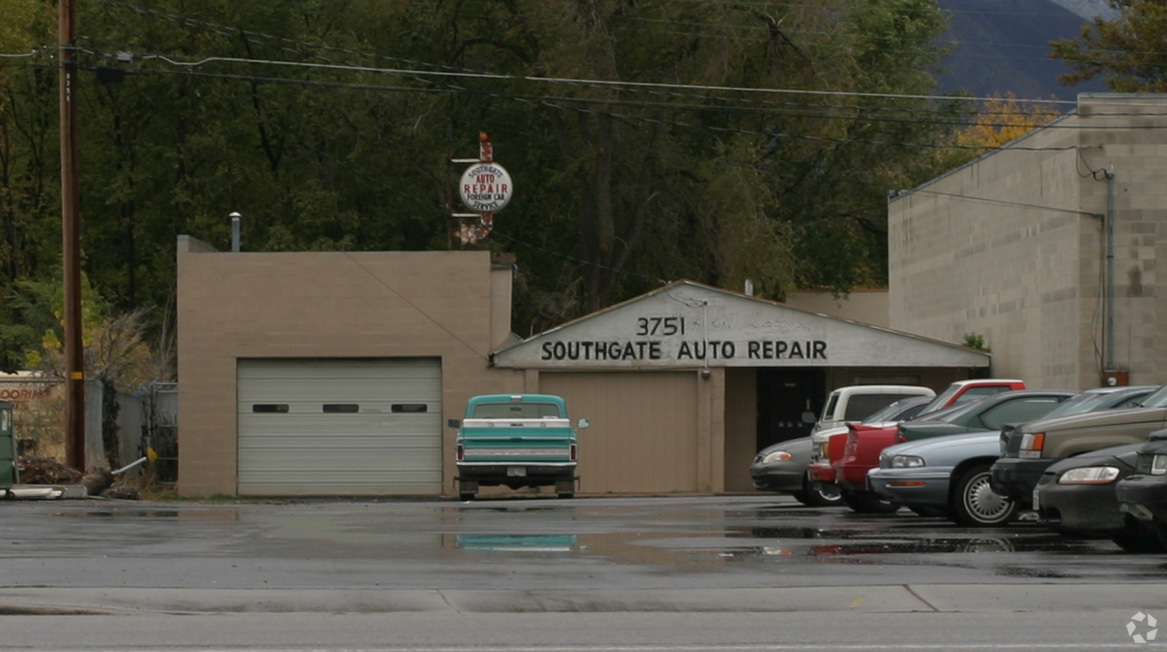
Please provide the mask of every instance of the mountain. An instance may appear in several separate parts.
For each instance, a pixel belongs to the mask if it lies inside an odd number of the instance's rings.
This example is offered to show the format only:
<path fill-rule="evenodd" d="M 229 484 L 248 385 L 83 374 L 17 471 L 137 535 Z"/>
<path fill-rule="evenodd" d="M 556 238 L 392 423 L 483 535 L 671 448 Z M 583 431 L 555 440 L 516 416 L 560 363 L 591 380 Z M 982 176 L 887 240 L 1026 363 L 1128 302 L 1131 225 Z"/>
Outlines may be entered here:
<path fill-rule="evenodd" d="M 1096 16 L 1115 17 L 1118 13 L 1104 0 L 939 0 L 940 7 L 951 13 L 950 29 L 945 38 L 955 42 L 955 51 L 942 62 L 946 72 L 938 76 L 940 93 L 966 90 L 977 96 L 1012 94 L 1019 98 L 1034 99 L 1054 97 L 1072 101 L 1080 92 L 1106 92 L 1108 88 L 1098 80 L 1067 87 L 1058 82 L 1058 75 L 1070 72 L 1065 65 L 1049 58 L 1050 41 L 1080 36 L 1083 25 Z"/>

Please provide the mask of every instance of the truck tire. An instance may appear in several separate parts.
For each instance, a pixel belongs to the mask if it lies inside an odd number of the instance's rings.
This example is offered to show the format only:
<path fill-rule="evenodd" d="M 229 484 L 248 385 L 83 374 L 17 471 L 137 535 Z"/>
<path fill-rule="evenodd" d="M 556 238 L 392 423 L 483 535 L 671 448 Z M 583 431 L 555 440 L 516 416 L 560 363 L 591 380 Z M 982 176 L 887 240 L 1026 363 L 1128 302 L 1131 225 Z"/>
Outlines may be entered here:
<path fill-rule="evenodd" d="M 815 489 L 808 477 L 804 475 L 802 489 L 792 494 L 797 501 L 809 507 L 817 507 L 838 506 L 843 504 L 843 500 L 837 484 L 830 483 L 822 483 L 819 488 Z"/>
<path fill-rule="evenodd" d="M 558 480 L 557 480 L 555 485 L 557 497 L 561 499 L 569 499 L 574 497 L 574 485 L 575 487 L 574 477 Z"/>
<path fill-rule="evenodd" d="M 866 514 L 891 514 L 897 512 L 900 506 L 884 500 L 872 492 L 848 490 L 841 490 L 842 501 L 851 509 L 857 513 Z"/>
<path fill-rule="evenodd" d="M 458 483 L 459 499 L 462 501 L 471 501 L 475 499 L 478 487 L 478 481 L 465 481 L 459 480 Z"/>

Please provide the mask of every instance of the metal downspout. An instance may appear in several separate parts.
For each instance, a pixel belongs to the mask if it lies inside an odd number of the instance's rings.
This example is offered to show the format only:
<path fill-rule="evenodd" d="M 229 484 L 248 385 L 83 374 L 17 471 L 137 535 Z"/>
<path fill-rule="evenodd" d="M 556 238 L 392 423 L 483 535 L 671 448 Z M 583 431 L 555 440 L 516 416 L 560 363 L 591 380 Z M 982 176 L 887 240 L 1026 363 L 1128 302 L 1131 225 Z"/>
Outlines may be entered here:
<path fill-rule="evenodd" d="M 1106 173 L 1107 183 L 1106 237 L 1106 254 L 1107 262 L 1105 291 L 1106 295 L 1105 348 L 1104 370 L 1115 370 L 1114 361 L 1114 294 L 1115 288 L 1114 269 L 1115 229 L 1114 225 L 1115 211 L 1115 173 L 1109 169 Z"/>

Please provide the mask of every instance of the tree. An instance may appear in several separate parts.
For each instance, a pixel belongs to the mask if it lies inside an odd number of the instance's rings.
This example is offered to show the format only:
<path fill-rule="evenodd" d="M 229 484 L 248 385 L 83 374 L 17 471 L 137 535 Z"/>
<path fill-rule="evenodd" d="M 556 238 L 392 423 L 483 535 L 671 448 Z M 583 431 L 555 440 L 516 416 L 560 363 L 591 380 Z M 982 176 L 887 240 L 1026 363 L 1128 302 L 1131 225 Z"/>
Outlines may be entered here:
<path fill-rule="evenodd" d="M 1167 5 L 1157 0 L 1111 0 L 1111 4 L 1122 9 L 1122 15 L 1114 19 L 1098 18 L 1084 25 L 1080 39 L 1063 39 L 1052 43 L 1051 57 L 1065 62 L 1074 71 L 1060 76 L 1061 82 L 1068 85 L 1100 77 L 1115 92 L 1167 92 L 1167 57 L 1163 52 L 1163 43 L 1167 42 Z"/>
<path fill-rule="evenodd" d="M 532 153 L 511 175 L 538 185 L 529 191 L 534 200 L 513 203 L 495 222 L 502 246 L 519 248 L 521 261 L 540 249 L 570 250 L 578 265 L 538 265 L 554 272 L 541 279 L 522 279 L 537 312 L 555 321 L 604 306 L 667 280 L 683 277 L 735 287 L 752 277 L 763 294 L 778 297 L 802 284 L 846 290 L 857 282 L 882 283 L 886 245 L 881 240 L 887 185 L 915 156 L 914 140 L 928 140 L 938 127 L 908 118 L 924 101 L 863 99 L 847 94 L 928 94 L 934 86 L 930 72 L 944 51 L 933 44 L 945 25 L 934 3 L 926 0 L 836 5 L 735 5 L 683 2 L 646 4 L 581 0 L 573 3 L 506 2 L 490 12 L 458 4 L 434 6 L 421 39 L 452 70 L 484 70 L 524 77 L 512 84 L 466 82 L 474 104 L 453 100 L 452 126 L 487 118 Z M 575 79 L 578 83 L 534 86 L 531 78 Z M 739 89 L 788 89 L 799 94 L 759 94 Z M 521 134 L 497 119 L 504 116 L 525 126 Z M 524 214 L 522 203 L 534 210 L 538 222 Z"/>
<path fill-rule="evenodd" d="M 493 236 L 478 246 L 518 253 L 515 330 L 531 333 L 682 277 L 732 288 L 751 278 L 760 295 L 775 298 L 802 286 L 840 291 L 885 281 L 886 189 L 910 186 L 935 174 L 935 161 L 919 153 L 949 132 L 953 110 L 919 98 L 931 93 L 945 19 L 933 0 L 849 0 L 839 3 L 733 3 L 608 0 L 486 0 L 474 3 L 409 0 L 274 0 L 266 2 L 155 0 L 148 7 L 112 2 L 79 3 L 79 82 L 84 272 L 116 315 L 147 309 L 149 341 L 160 341 L 162 307 L 174 300 L 176 235 L 189 234 L 224 249 L 230 241 L 229 212 L 243 213 L 243 247 L 253 251 L 438 249 L 452 247 L 455 169 L 449 160 L 475 155 L 479 131 L 491 134 L 497 158 L 516 179 L 515 201 L 496 218 Z M 10 101 L 1 107 L 0 216 L 10 234 L 0 250 L 0 291 L 18 281 L 49 282 L 59 266 L 60 235 L 55 162 L 55 71 L 47 61 L 24 61 L 6 71 Z M 45 26 L 29 43 L 53 45 L 52 29 Z M 50 6 L 42 0 L 0 0 L 0 8 L 21 2 Z"/>
<path fill-rule="evenodd" d="M 43 107 L 27 107 L 15 97 L 30 87 L 44 88 L 51 77 L 44 74 L 32 76 L 13 74 L 14 68 L 0 65 L 0 324 L 18 324 L 4 299 L 14 292 L 17 281 L 39 267 L 36 252 L 44 235 L 39 218 L 45 208 L 43 182 L 50 178 L 43 166 L 48 162 L 43 129 L 48 114 Z M 55 15 L 52 5 L 38 0 L 0 0 L 0 53 L 10 55 L 12 61 L 36 60 L 34 48 L 42 44 Z M 21 346 L 11 330 L 0 328 L 0 371 L 16 370 Z"/>

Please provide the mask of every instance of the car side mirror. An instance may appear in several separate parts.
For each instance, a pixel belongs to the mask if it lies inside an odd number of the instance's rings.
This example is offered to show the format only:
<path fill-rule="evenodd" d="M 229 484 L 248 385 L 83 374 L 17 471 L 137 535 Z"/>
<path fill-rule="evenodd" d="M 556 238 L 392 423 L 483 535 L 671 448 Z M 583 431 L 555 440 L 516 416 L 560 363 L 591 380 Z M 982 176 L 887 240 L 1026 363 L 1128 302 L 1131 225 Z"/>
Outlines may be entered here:
<path fill-rule="evenodd" d="M 587 429 L 590 425 L 589 420 L 585 418 L 581 418 L 578 423 L 578 429 Z"/>
<path fill-rule="evenodd" d="M 801 414 L 801 418 L 802 422 L 808 424 L 813 424 L 818 420 L 814 412 L 807 411 Z"/>
<path fill-rule="evenodd" d="M 449 419 L 447 423 L 448 427 L 453 428 L 460 428 L 460 419 Z"/>

